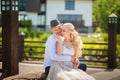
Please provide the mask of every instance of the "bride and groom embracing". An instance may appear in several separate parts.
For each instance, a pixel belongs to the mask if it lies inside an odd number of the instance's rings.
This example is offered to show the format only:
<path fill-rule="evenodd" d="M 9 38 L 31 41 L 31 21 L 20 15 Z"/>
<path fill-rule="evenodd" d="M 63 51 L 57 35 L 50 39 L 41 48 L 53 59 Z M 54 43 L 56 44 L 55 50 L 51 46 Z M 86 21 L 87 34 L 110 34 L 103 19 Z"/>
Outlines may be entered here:
<path fill-rule="evenodd" d="M 61 24 L 59 20 L 52 20 L 50 23 L 50 29 L 53 34 L 50 36 L 46 42 L 46 44 L 44 60 L 45 74 L 48 77 L 45 79 L 50 80 L 94 80 L 96 79 L 86 73 L 85 70 L 86 72 L 86 64 L 81 62 L 79 62 L 78 57 L 82 54 L 81 50 L 82 44 L 82 42 L 79 35 L 78 36 L 78 32 L 75 29 L 73 24 L 71 23 L 67 23 Z"/>

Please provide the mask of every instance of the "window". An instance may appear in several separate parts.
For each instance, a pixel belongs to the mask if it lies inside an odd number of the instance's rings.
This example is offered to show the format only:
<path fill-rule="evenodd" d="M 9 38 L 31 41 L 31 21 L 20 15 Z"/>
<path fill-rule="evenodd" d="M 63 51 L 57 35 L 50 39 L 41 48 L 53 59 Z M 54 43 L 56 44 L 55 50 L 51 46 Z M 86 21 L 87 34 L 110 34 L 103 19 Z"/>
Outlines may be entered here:
<path fill-rule="evenodd" d="M 46 10 L 46 0 L 40 0 L 40 12 L 45 12 Z"/>
<path fill-rule="evenodd" d="M 26 1 L 24 0 L 20 0 L 19 5 L 19 10 L 22 11 L 26 11 Z"/>
<path fill-rule="evenodd" d="M 83 23 L 82 15 L 74 15 L 64 14 L 60 14 L 59 13 L 58 18 L 60 21 L 60 22 L 65 23 L 65 22 L 69 22 L 73 24 L 75 24 L 73 25 L 77 28 L 84 26 L 84 21 Z"/>
<path fill-rule="evenodd" d="M 75 2 L 74 0 L 65 0 L 65 9 L 68 10 L 74 10 Z"/>
<path fill-rule="evenodd" d="M 68 22 L 81 21 L 82 19 L 82 15 L 71 15 L 63 14 L 59 14 L 58 17 L 59 20 L 64 22 L 65 20 L 65 22 L 68 21 Z"/>
<path fill-rule="evenodd" d="M 45 15 L 43 14 L 38 14 L 38 27 L 39 29 L 44 31 L 45 29 Z"/>
<path fill-rule="evenodd" d="M 38 25 L 45 25 L 45 15 L 39 15 L 38 18 Z"/>
<path fill-rule="evenodd" d="M 23 21 L 28 20 L 28 18 L 26 14 L 20 14 L 19 17 L 19 21 L 23 20 L 25 20 Z"/>
<path fill-rule="evenodd" d="M 44 12 L 45 12 L 45 3 L 42 3 L 41 6 L 41 11 Z"/>

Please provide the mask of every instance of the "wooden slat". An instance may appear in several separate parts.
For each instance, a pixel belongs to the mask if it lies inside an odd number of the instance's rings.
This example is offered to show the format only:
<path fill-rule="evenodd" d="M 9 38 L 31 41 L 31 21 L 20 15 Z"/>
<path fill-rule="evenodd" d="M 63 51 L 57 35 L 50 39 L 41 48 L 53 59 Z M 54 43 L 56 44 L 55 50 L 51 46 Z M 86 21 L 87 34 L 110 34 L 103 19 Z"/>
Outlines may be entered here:
<path fill-rule="evenodd" d="M 29 58 L 34 59 L 44 59 L 44 57 L 23 57 L 27 59 Z"/>
<path fill-rule="evenodd" d="M 46 48 L 43 46 L 24 46 L 24 48 Z"/>
<path fill-rule="evenodd" d="M 44 52 L 42 52 L 32 51 L 31 54 L 44 54 Z M 23 51 L 26 53 L 30 53 L 30 51 Z"/>
<path fill-rule="evenodd" d="M 98 49 L 88 48 L 84 48 L 81 50 L 89 50 L 100 51 L 108 51 L 108 49 Z"/>
<path fill-rule="evenodd" d="M 84 56 L 89 56 L 100 57 L 107 57 L 107 55 L 98 55 L 86 54 L 81 55 Z"/>
<path fill-rule="evenodd" d="M 87 44 L 98 45 L 108 45 L 108 43 L 104 43 L 92 42 L 83 42 L 83 44 Z"/>
<path fill-rule="evenodd" d="M 28 40 L 23 41 L 26 43 L 26 42 L 31 43 L 45 43 L 45 41 L 38 41 Z"/>
<path fill-rule="evenodd" d="M 107 61 L 103 61 L 97 60 L 90 60 L 80 59 L 80 61 L 87 62 L 96 62 L 103 63 L 107 63 Z"/>

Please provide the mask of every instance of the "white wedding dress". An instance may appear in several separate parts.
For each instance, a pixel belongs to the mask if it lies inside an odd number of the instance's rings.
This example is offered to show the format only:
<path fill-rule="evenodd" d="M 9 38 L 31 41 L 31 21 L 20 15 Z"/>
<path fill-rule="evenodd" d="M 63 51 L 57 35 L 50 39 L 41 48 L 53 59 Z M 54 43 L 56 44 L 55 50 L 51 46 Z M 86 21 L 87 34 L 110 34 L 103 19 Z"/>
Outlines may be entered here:
<path fill-rule="evenodd" d="M 95 78 L 89 75 L 85 72 L 82 70 L 78 69 L 74 69 L 73 67 L 73 63 L 69 61 L 60 61 L 62 62 L 58 61 L 55 61 L 51 67 L 48 75 L 47 80 L 97 80 Z M 74 49 L 73 47 L 67 48 L 64 44 L 63 47 L 63 53 L 65 53 L 61 55 L 73 55 Z"/>

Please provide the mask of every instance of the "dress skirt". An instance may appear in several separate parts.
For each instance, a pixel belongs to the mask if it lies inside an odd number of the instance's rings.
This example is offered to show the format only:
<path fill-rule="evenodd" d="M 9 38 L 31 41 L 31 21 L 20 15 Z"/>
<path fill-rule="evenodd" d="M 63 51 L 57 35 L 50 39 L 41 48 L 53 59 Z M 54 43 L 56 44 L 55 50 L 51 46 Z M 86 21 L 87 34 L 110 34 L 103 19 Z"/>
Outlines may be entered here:
<path fill-rule="evenodd" d="M 59 62 L 61 61 L 57 62 L 58 61 L 54 62 L 50 69 L 47 79 L 48 80 L 97 80 L 95 78 L 89 75 L 85 72 L 82 70 L 78 69 L 74 69 L 73 67 L 73 63 L 68 61 L 69 62 L 64 61 L 66 62 Z"/>

